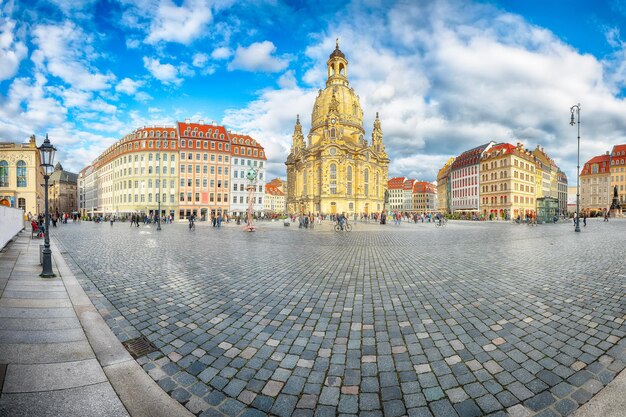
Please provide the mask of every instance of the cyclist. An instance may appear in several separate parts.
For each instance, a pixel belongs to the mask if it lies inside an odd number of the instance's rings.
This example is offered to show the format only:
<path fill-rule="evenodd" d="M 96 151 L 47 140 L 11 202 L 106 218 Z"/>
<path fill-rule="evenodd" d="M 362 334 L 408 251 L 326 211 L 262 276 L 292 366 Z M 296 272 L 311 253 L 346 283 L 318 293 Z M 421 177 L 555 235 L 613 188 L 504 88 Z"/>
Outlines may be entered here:
<path fill-rule="evenodd" d="M 343 229 L 344 231 L 344 224 L 346 220 L 346 218 L 343 212 L 337 217 L 337 219 L 338 223 L 342 231 Z"/>
<path fill-rule="evenodd" d="M 195 227 L 195 215 L 193 214 L 192 213 L 189 217 L 189 229 L 191 229 Z"/>

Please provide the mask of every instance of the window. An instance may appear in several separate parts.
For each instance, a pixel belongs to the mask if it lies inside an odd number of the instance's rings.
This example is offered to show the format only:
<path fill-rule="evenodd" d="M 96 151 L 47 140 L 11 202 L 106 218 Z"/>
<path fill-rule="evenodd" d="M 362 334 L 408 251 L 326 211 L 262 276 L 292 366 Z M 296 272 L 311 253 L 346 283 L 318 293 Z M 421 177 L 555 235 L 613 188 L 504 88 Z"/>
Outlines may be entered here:
<path fill-rule="evenodd" d="M 21 160 L 17 162 L 17 186 L 20 187 L 27 187 L 27 172 L 26 163 L 22 160 Z"/>
<path fill-rule="evenodd" d="M 347 167 L 346 176 L 346 194 L 348 195 L 352 195 L 352 167 L 350 166 Z"/>
<path fill-rule="evenodd" d="M 369 196 L 369 171 L 367 168 L 364 172 L 364 192 L 365 196 Z"/>
<path fill-rule="evenodd" d="M 1 162 L 0 160 L 0 187 L 7 187 L 9 186 L 9 182 L 8 178 L 9 172 L 8 163 L 6 160 L 2 160 Z"/>
<path fill-rule="evenodd" d="M 337 168 L 335 164 L 331 164 L 330 167 L 330 194 L 336 194 L 337 190 Z"/>
<path fill-rule="evenodd" d="M 18 208 L 24 210 L 25 212 L 26 208 L 26 199 L 24 198 L 18 198 Z"/>

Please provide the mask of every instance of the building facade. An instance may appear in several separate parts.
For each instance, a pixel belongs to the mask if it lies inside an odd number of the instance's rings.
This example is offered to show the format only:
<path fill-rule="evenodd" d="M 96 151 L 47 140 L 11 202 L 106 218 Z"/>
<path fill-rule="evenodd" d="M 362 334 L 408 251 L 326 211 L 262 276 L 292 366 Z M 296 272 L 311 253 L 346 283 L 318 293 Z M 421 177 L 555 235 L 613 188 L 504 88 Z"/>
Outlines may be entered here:
<path fill-rule="evenodd" d="M 264 212 L 268 214 L 281 214 L 285 213 L 285 197 L 284 192 L 280 188 L 270 182 L 265 185 L 265 193 L 263 202 L 264 208 Z"/>
<path fill-rule="evenodd" d="M 206 124 L 202 121 L 193 124 L 188 119 L 183 122 L 177 122 L 177 128 L 180 139 L 179 146 L 180 153 L 179 204 L 179 219 L 185 219 L 193 214 L 198 220 L 206 220 L 228 213 L 230 204 L 230 160 L 231 156 L 230 141 L 226 129 L 214 123 Z"/>
<path fill-rule="evenodd" d="M 206 124 L 202 121 L 195 123 L 186 120 L 173 126 L 156 126 L 139 128 L 125 136 L 106 150 L 78 174 L 78 202 L 81 214 L 87 217 L 99 215 L 125 217 L 135 214 L 151 216 L 171 216 L 176 220 L 186 219 L 192 214 L 201 220 L 207 220 L 214 216 L 230 213 L 233 184 L 231 175 L 241 179 L 241 171 L 253 166 L 258 172 L 258 182 L 255 194 L 255 211 L 262 212 L 266 161 L 265 152 L 258 142 L 246 135 L 230 135 L 224 127 L 214 123 Z M 244 189 L 245 198 L 242 205 L 239 196 L 234 208 L 247 207 L 247 193 Z M 237 174 L 232 171 L 236 160 Z M 240 182 L 236 182 L 239 193 Z"/>
<path fill-rule="evenodd" d="M 383 208 L 385 191 L 387 184 L 389 159 L 383 144 L 383 134 L 377 113 L 370 143 L 365 138 L 365 131 L 363 127 L 363 113 L 358 96 L 349 85 L 348 76 L 348 62 L 337 45 L 327 61 L 327 75 L 326 88 L 318 93 L 311 116 L 311 129 L 305 140 L 298 116 L 294 130 L 292 147 L 286 162 L 288 187 L 287 196 L 287 211 L 293 213 L 367 213 L 380 212 Z"/>
<path fill-rule="evenodd" d="M 450 168 L 449 178 L 450 184 L 450 212 L 468 212 L 479 213 L 481 208 L 480 203 L 479 191 L 480 179 L 479 175 L 480 163 L 483 153 L 488 151 L 496 143 L 492 141 L 464 152 L 455 159 Z"/>
<path fill-rule="evenodd" d="M 558 168 L 557 173 L 558 200 L 559 214 L 563 216 L 567 216 L 568 212 L 567 208 L 568 200 L 568 182 L 566 174 Z"/>
<path fill-rule="evenodd" d="M 232 200 L 230 206 L 230 213 L 235 216 L 242 215 L 248 211 L 249 195 L 247 188 L 250 185 L 254 187 L 253 202 L 253 210 L 256 215 L 261 215 L 264 208 L 263 201 L 265 197 L 264 185 L 266 178 L 266 163 L 267 159 L 263 148 L 259 143 L 249 136 L 229 133 L 232 151 L 231 155 L 232 161 L 231 168 Z M 256 181 L 252 184 L 246 179 L 246 173 L 249 168 L 253 168 L 257 172 Z"/>
<path fill-rule="evenodd" d="M 450 157 L 444 165 L 439 171 L 437 177 L 437 210 L 442 213 L 450 213 L 450 186 L 449 175 L 451 166 L 455 159 L 454 157 Z"/>
<path fill-rule="evenodd" d="M 413 184 L 417 181 L 413 179 L 408 179 L 404 181 L 403 188 L 403 202 L 402 211 L 409 212 L 414 210 L 413 203 Z"/>
<path fill-rule="evenodd" d="M 481 213 L 485 218 L 494 219 L 504 219 L 534 217 L 536 213 L 536 158 L 531 152 L 527 151 L 520 142 L 515 146 L 506 142 L 492 146 L 483 156 L 480 165 L 480 187 Z"/>
<path fill-rule="evenodd" d="M 161 216 L 174 215 L 176 206 L 178 146 L 177 134 L 175 128 L 168 126 L 141 127 L 125 136 L 110 147 L 93 162 L 91 173 L 86 172 L 84 185 L 86 189 L 80 193 L 85 195 L 85 209 L 93 215 L 108 215 L 118 217 L 127 217 L 134 214 L 147 215 L 157 215 L 159 203 L 161 204 Z"/>
<path fill-rule="evenodd" d="M 610 194 L 612 203 L 612 199 L 614 187 L 617 187 L 618 197 L 623 211 L 626 210 L 626 144 L 622 144 L 620 145 L 615 145 L 612 150 L 611 155 L 611 165 L 610 169 L 611 181 L 611 187 Z"/>
<path fill-rule="evenodd" d="M 402 211 L 404 208 L 404 184 L 407 179 L 406 177 L 396 177 L 390 179 L 387 184 L 388 198 L 388 204 L 386 208 L 389 211 Z"/>
<path fill-rule="evenodd" d="M 429 214 L 437 212 L 437 188 L 434 184 L 422 181 L 415 181 L 413 184 L 413 205 L 412 211 L 419 213 L 425 213 Z"/>
<path fill-rule="evenodd" d="M 608 211 L 610 207 L 612 199 L 613 191 L 611 187 L 611 173 L 610 169 L 611 157 L 607 150 L 606 154 L 594 157 L 585 163 L 580 174 L 580 210 L 589 214 L 593 211 L 598 212 Z"/>
<path fill-rule="evenodd" d="M 49 179 L 49 208 L 50 212 L 67 213 L 73 213 L 78 211 L 78 175 L 69 171 L 65 171 L 60 163 L 57 163 L 54 170 Z"/>
<path fill-rule="evenodd" d="M 0 143 L 0 205 L 23 209 L 25 214 L 32 214 L 43 213 L 44 207 L 43 172 L 40 166 L 40 155 L 36 143 L 36 139 L 34 135 L 30 137 L 29 142 L 24 144 L 8 143 Z"/>

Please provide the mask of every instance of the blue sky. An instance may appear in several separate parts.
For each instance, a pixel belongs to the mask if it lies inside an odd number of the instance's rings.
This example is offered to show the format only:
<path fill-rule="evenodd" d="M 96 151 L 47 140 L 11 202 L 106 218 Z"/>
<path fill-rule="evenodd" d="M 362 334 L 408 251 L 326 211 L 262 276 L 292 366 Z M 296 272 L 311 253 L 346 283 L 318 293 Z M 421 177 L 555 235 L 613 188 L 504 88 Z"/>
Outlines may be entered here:
<path fill-rule="evenodd" d="M 78 171 L 121 136 L 143 125 L 168 124 L 187 118 L 222 123 L 233 130 L 251 134 L 267 148 L 270 176 L 285 176 L 284 161 L 289 150 L 296 113 L 307 131 L 316 90 L 324 86 L 326 61 L 337 37 L 350 63 L 348 76 L 364 107 L 366 132 L 370 133 L 376 111 L 380 113 L 385 142 L 391 158 L 390 176 L 404 175 L 431 182 L 447 158 L 489 140 L 525 143 L 531 149 L 540 143 L 573 180 L 576 174 L 576 134 L 568 124 L 570 106 L 582 103 L 581 161 L 609 150 L 613 144 L 626 143 L 626 40 L 626 0 L 592 1 L 451 0 L 429 1 L 306 1 L 158 0 L 0 1 L 0 141 L 25 141 L 33 133 L 42 138 L 47 132 L 59 150 L 58 157 L 66 169 Z"/>

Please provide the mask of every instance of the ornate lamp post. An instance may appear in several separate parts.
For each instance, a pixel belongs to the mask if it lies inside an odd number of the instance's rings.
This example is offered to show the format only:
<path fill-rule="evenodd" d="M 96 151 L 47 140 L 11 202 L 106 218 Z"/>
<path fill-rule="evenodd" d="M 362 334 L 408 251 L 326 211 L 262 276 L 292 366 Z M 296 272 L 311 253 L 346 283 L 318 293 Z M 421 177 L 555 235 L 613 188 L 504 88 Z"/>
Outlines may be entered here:
<path fill-rule="evenodd" d="M 580 232 L 580 212 L 579 208 L 580 198 L 579 188 L 580 166 L 580 108 L 581 110 L 580 103 L 571 107 L 571 116 L 570 125 L 574 126 L 574 124 L 577 123 L 578 132 L 577 141 L 578 139 L 578 148 L 577 171 L 577 184 L 576 213 L 576 217 L 575 232 Z M 577 122 L 574 119 L 574 115 L 575 111 L 577 115 Z"/>
<path fill-rule="evenodd" d="M 38 149 L 40 153 L 41 164 L 39 165 L 44 169 L 45 214 L 45 240 L 42 255 L 43 253 L 43 269 L 40 276 L 44 278 L 50 278 L 55 276 L 52 267 L 51 254 L 49 236 L 50 231 L 49 226 L 49 215 L 48 211 L 49 207 L 48 202 L 48 182 L 50 175 L 54 169 L 53 162 L 56 149 L 51 144 L 46 133 L 46 137 L 43 144 Z"/>
<path fill-rule="evenodd" d="M 255 227 L 253 224 L 253 212 L 254 196 L 254 192 L 256 189 L 256 184 L 257 170 L 251 167 L 250 167 L 246 173 L 246 177 L 248 180 L 247 190 L 248 192 L 248 202 L 247 223 L 245 227 L 244 226 L 244 231 L 252 232 L 255 231 Z"/>

